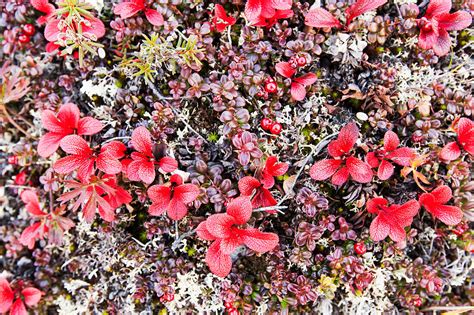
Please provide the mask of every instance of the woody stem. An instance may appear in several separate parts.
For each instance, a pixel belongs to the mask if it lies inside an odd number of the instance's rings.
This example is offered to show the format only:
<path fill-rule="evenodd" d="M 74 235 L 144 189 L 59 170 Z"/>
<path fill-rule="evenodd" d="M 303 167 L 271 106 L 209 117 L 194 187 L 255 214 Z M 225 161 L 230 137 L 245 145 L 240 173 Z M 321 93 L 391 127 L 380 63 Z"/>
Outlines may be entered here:
<path fill-rule="evenodd" d="M 10 115 L 5 104 L 0 103 L 0 108 L 2 108 L 6 118 L 7 118 L 8 122 L 13 125 L 16 129 L 23 133 L 25 136 L 29 138 L 30 137 L 29 133 L 16 123 Z"/>

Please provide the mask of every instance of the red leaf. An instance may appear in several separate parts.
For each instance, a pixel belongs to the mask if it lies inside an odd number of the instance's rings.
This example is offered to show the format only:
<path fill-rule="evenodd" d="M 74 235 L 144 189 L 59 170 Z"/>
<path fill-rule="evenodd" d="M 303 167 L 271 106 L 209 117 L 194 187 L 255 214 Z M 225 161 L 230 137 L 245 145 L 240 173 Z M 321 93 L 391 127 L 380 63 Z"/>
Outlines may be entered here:
<path fill-rule="evenodd" d="M 307 73 L 303 75 L 294 79 L 293 81 L 299 83 L 305 87 L 311 85 L 315 82 L 316 82 L 317 78 L 316 74 L 312 73 Z"/>
<path fill-rule="evenodd" d="M 149 131 L 144 127 L 140 126 L 133 131 L 131 139 L 131 143 L 135 149 L 136 150 L 148 156 L 152 156 L 152 146 L 151 135 Z"/>
<path fill-rule="evenodd" d="M 60 159 L 56 161 L 53 167 L 55 171 L 61 174 L 68 174 L 72 172 L 78 168 L 78 166 L 83 165 L 86 163 L 87 159 L 81 158 L 77 155 L 71 155 Z"/>
<path fill-rule="evenodd" d="M 10 315 L 28 315 L 26 308 L 22 300 L 21 299 L 17 299 L 13 304 L 10 310 Z"/>
<path fill-rule="evenodd" d="M 220 214 L 215 214 L 208 217 L 206 223 L 207 228 L 210 233 L 217 238 L 221 238 L 220 239 L 232 237 L 232 232 L 231 228 L 236 222 L 234 217 L 227 214 L 218 213 Z"/>
<path fill-rule="evenodd" d="M 390 225 L 386 222 L 379 216 L 377 216 L 372 222 L 370 226 L 370 236 L 373 241 L 380 241 L 386 238 L 388 235 L 390 231 Z"/>
<path fill-rule="evenodd" d="M 433 51 L 439 56 L 443 56 L 449 53 L 451 45 L 451 40 L 449 35 L 447 31 L 443 29 L 439 29 L 439 33 L 437 37 L 436 41 L 433 46 Z"/>
<path fill-rule="evenodd" d="M 159 163 L 159 167 L 165 172 L 172 172 L 176 170 L 178 166 L 178 162 L 173 158 L 169 157 L 164 157 L 160 159 Z"/>
<path fill-rule="evenodd" d="M 154 185 L 149 188 L 147 192 L 148 196 L 152 201 L 152 205 L 149 207 L 148 211 L 150 215 L 157 216 L 162 215 L 167 209 L 170 202 L 171 195 L 171 191 L 169 187 L 164 185 Z"/>
<path fill-rule="evenodd" d="M 102 38 L 105 34 L 105 27 L 103 23 L 100 19 L 93 17 L 92 17 L 84 19 L 87 21 L 84 23 L 82 23 L 83 32 L 88 34 L 93 35 L 97 38 Z M 91 24 L 89 25 L 86 24 Z"/>
<path fill-rule="evenodd" d="M 245 245 L 256 252 L 263 253 L 270 251 L 278 245 L 279 241 L 278 235 L 273 233 L 266 233 L 262 232 L 257 229 L 253 228 L 249 228 L 244 230 L 240 231 L 241 236 Z"/>
<path fill-rule="evenodd" d="M 420 196 L 419 201 L 422 206 L 436 218 L 437 218 L 447 225 L 455 225 L 459 224 L 463 217 L 463 212 L 459 207 L 444 205 L 446 203 L 452 198 L 452 192 L 450 188 L 446 185 L 442 185 L 434 190 L 430 193 L 425 193 Z"/>
<path fill-rule="evenodd" d="M 233 235 L 232 237 L 220 240 L 221 241 L 220 246 L 220 251 L 224 254 L 230 255 L 231 254 L 240 246 L 244 243 L 243 242 L 239 235 Z"/>
<path fill-rule="evenodd" d="M 384 136 L 384 147 L 385 151 L 390 152 L 394 150 L 399 146 L 400 142 L 398 137 L 397 134 L 392 131 L 387 131 Z"/>
<path fill-rule="evenodd" d="M 173 198 L 172 198 L 170 202 L 167 210 L 167 214 L 170 219 L 175 220 L 175 221 L 180 220 L 185 216 L 186 216 L 188 212 L 188 208 L 187 207 L 182 201 L 175 197 Z"/>
<path fill-rule="evenodd" d="M 139 178 L 145 183 L 147 184 L 151 184 L 154 180 L 156 175 L 154 163 L 151 161 L 149 162 L 142 162 L 139 164 L 138 173 Z"/>
<path fill-rule="evenodd" d="M 292 7 L 292 0 L 271 0 L 271 5 L 274 9 L 279 10 L 290 10 Z"/>
<path fill-rule="evenodd" d="M 144 1 L 145 0 L 136 0 L 128 2 L 123 2 L 119 4 L 117 4 L 114 8 L 114 14 L 119 15 L 120 15 L 121 19 L 125 19 L 131 17 L 139 12 L 145 8 Z"/>
<path fill-rule="evenodd" d="M 117 141 L 112 141 L 102 146 L 101 151 L 102 152 L 107 151 L 113 158 L 118 159 L 123 158 L 127 149 L 125 145 L 121 142 Z"/>
<path fill-rule="evenodd" d="M 199 238 L 206 240 L 214 240 L 217 238 L 211 234 L 208 230 L 206 224 L 207 224 L 206 221 L 204 221 L 200 223 L 196 229 L 196 232 Z"/>
<path fill-rule="evenodd" d="M 437 40 L 437 34 L 432 30 L 427 31 L 421 28 L 418 40 L 418 46 L 423 49 L 427 50 L 432 48 L 435 44 Z"/>
<path fill-rule="evenodd" d="M 62 150 L 69 154 L 76 155 L 87 156 L 91 154 L 92 152 L 88 144 L 84 139 L 79 136 L 75 135 L 67 135 L 69 136 L 64 137 L 60 144 Z"/>
<path fill-rule="evenodd" d="M 462 117 L 464 118 L 459 119 L 458 126 L 457 124 L 458 134 L 458 140 L 462 146 L 464 150 L 466 150 L 469 154 L 474 155 L 474 123 L 472 120 Z"/>
<path fill-rule="evenodd" d="M 370 152 L 368 153 L 367 154 L 365 160 L 367 164 L 368 164 L 373 168 L 375 168 L 379 166 L 380 161 L 376 156 L 374 152 Z"/>
<path fill-rule="evenodd" d="M 290 92 L 292 97 L 295 101 L 302 101 L 306 96 L 306 91 L 305 86 L 297 82 L 292 82 Z"/>
<path fill-rule="evenodd" d="M 102 171 L 106 174 L 112 175 L 120 173 L 122 170 L 122 165 L 119 160 L 107 151 L 103 151 L 105 152 L 100 153 L 97 158 L 96 161 L 97 168 Z"/>
<path fill-rule="evenodd" d="M 347 167 L 342 167 L 332 176 L 331 180 L 332 184 L 338 186 L 342 185 L 348 180 L 349 176 L 349 171 Z"/>
<path fill-rule="evenodd" d="M 104 125 L 99 121 L 98 120 L 91 117 L 86 117 L 81 119 L 80 119 L 78 123 L 78 135 L 93 135 L 99 133 L 104 127 Z"/>
<path fill-rule="evenodd" d="M 238 188 L 242 195 L 246 196 L 250 196 L 253 194 L 254 190 L 261 186 L 261 183 L 255 178 L 251 176 L 247 176 L 242 178 L 241 178 L 238 183 Z"/>
<path fill-rule="evenodd" d="M 346 125 L 341 129 L 337 139 L 338 146 L 339 150 L 345 153 L 348 153 L 352 148 L 355 144 L 358 138 L 359 132 L 359 130 L 355 122 L 351 122 Z"/>
<path fill-rule="evenodd" d="M 56 152 L 59 147 L 61 141 L 65 135 L 66 134 L 59 134 L 51 132 L 49 132 L 42 136 L 39 141 L 37 150 L 39 155 L 44 158 L 46 158 L 50 156 L 54 153 Z"/>
<path fill-rule="evenodd" d="M 430 194 L 431 195 L 435 198 L 433 199 L 438 203 L 446 204 L 452 197 L 452 192 L 449 186 L 443 185 L 442 185 L 433 190 Z"/>
<path fill-rule="evenodd" d="M 250 218 L 252 214 L 252 203 L 248 197 L 237 197 L 230 202 L 227 207 L 227 214 L 233 217 L 236 224 L 243 224 L 247 223 Z"/>
<path fill-rule="evenodd" d="M 175 198 L 185 204 L 188 204 L 196 200 L 200 193 L 199 187 L 193 184 L 184 184 L 178 186 L 174 188 L 174 198 Z"/>
<path fill-rule="evenodd" d="M 386 0 L 358 0 L 358 1 L 345 10 L 345 14 L 346 12 L 346 25 L 349 25 L 352 20 L 356 17 L 361 15 L 367 12 L 375 9 L 383 5 L 388 1 Z"/>
<path fill-rule="evenodd" d="M 366 204 L 367 211 L 370 213 L 378 214 L 380 210 L 380 208 L 387 207 L 388 203 L 388 202 L 385 198 L 377 197 L 375 198 L 369 199 Z"/>
<path fill-rule="evenodd" d="M 406 166 L 410 166 L 411 162 L 415 155 L 415 153 L 412 149 L 405 147 L 400 148 L 396 149 L 386 156 L 386 158 L 399 165 Z"/>
<path fill-rule="evenodd" d="M 53 13 L 55 11 L 55 7 L 47 0 L 30 0 L 31 5 L 37 10 L 48 15 Z"/>
<path fill-rule="evenodd" d="M 49 110 L 43 110 L 41 118 L 43 127 L 51 132 L 63 134 L 63 133 L 68 134 L 73 132 L 73 125 L 71 128 L 67 128 L 67 126 L 64 126 L 62 122 L 61 123 L 57 117 L 56 117 L 55 113 Z"/>
<path fill-rule="evenodd" d="M 161 13 L 153 9 L 145 9 L 145 15 L 147 19 L 152 25 L 156 26 L 160 26 L 164 24 L 164 19 Z"/>
<path fill-rule="evenodd" d="M 444 29 L 448 31 L 457 30 L 461 30 L 470 26 L 472 22 L 472 15 L 465 11 L 458 11 L 451 14 L 449 13 L 444 13 L 437 16 L 436 19 L 438 23 L 439 28 Z"/>
<path fill-rule="evenodd" d="M 25 245 L 23 246 L 28 246 L 29 249 L 33 249 L 36 241 L 40 236 L 41 232 L 42 224 L 41 222 L 38 222 L 24 229 L 19 239 L 21 244 Z"/>
<path fill-rule="evenodd" d="M 55 42 L 58 40 L 58 36 L 60 33 L 61 32 L 58 27 L 60 20 L 56 19 L 50 19 L 45 26 L 44 35 L 47 40 L 51 42 Z"/>
<path fill-rule="evenodd" d="M 275 67 L 276 71 L 281 75 L 287 78 L 290 78 L 295 74 L 296 70 L 290 66 L 291 65 L 287 62 L 280 62 L 275 65 Z"/>
<path fill-rule="evenodd" d="M 227 27 L 235 24 L 236 20 L 235 18 L 227 16 L 227 14 L 223 6 L 219 4 L 216 4 L 215 7 L 213 21 L 214 26 L 218 32 L 223 32 Z"/>
<path fill-rule="evenodd" d="M 380 180 L 386 180 L 390 178 L 393 174 L 394 170 L 394 165 L 389 162 L 383 159 L 379 166 L 378 170 L 377 175 Z"/>
<path fill-rule="evenodd" d="M 23 295 L 25 303 L 29 306 L 31 307 L 37 305 L 41 298 L 42 293 L 41 292 L 41 291 L 35 288 L 31 287 L 27 287 L 21 291 L 22 296 Z"/>
<path fill-rule="evenodd" d="M 79 109 L 76 104 L 72 103 L 66 103 L 60 107 L 58 114 L 58 118 L 61 122 L 61 123 L 64 127 L 72 129 L 77 128 L 80 116 L 80 112 Z"/>
<path fill-rule="evenodd" d="M 399 206 L 396 210 L 396 216 L 406 223 L 401 224 L 404 226 L 409 226 L 411 223 L 411 219 L 417 214 L 420 207 L 420 204 L 415 200 L 411 200 Z"/>
<path fill-rule="evenodd" d="M 232 266 L 232 261 L 230 255 L 223 254 L 220 250 L 220 242 L 221 241 L 217 240 L 212 243 L 207 252 L 205 260 L 210 269 L 212 273 L 220 277 L 225 277 L 230 273 Z"/>
<path fill-rule="evenodd" d="M 315 163 L 311 168 L 310 171 L 310 176 L 315 180 L 324 180 L 328 178 L 334 174 L 337 171 L 341 164 L 341 160 L 328 159 L 324 159 Z"/>
<path fill-rule="evenodd" d="M 439 15 L 443 13 L 448 13 L 451 9 L 452 4 L 450 0 L 430 0 L 425 14 L 424 17 L 428 19 L 430 19 L 435 16 Z"/>
<path fill-rule="evenodd" d="M 0 278 L 0 313 L 5 313 L 9 310 L 13 303 L 14 297 L 14 293 L 11 288 L 9 283 L 6 279 L 2 278 Z"/>
<path fill-rule="evenodd" d="M 262 10 L 262 0 L 248 0 L 245 7 L 245 14 L 246 18 L 250 21 L 256 20 L 260 14 Z"/>
<path fill-rule="evenodd" d="M 252 207 L 255 208 L 264 207 L 268 207 L 273 206 L 277 204 L 276 200 L 273 197 L 271 193 L 268 189 L 262 187 L 257 190 L 257 191 L 253 199 L 252 200 Z M 273 210 L 267 210 L 267 212 L 271 213 L 275 213 L 275 211 Z"/>
<path fill-rule="evenodd" d="M 314 8 L 307 13 L 305 17 L 305 24 L 312 27 L 323 28 L 330 27 L 334 27 L 338 28 L 342 27 L 341 23 L 331 13 L 326 10 L 322 8 Z"/>
<path fill-rule="evenodd" d="M 371 181 L 373 176 L 373 173 L 370 166 L 366 163 L 358 159 L 351 156 L 351 157 L 347 158 L 346 163 L 348 169 L 353 180 L 360 183 L 367 183 Z"/>
<path fill-rule="evenodd" d="M 457 143 L 455 142 L 451 142 L 444 146 L 440 153 L 440 158 L 444 160 L 449 161 L 457 159 L 461 154 L 461 151 Z"/>

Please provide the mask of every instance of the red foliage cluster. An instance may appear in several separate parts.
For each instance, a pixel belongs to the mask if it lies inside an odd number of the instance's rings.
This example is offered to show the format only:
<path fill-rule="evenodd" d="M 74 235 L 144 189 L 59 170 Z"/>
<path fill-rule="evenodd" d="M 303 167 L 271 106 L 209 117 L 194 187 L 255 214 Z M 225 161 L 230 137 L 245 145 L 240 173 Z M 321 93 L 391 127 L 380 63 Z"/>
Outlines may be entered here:
<path fill-rule="evenodd" d="M 225 214 L 215 214 L 210 216 L 198 226 L 197 231 L 198 236 L 205 240 L 213 241 L 207 252 L 206 258 L 206 262 L 213 273 L 221 277 L 228 275 L 232 266 L 232 261 L 231 256 L 239 246 L 244 245 L 257 252 L 262 253 L 269 251 L 276 247 L 279 241 L 278 235 L 271 233 L 264 233 L 255 228 L 243 228 L 238 226 L 244 225 L 249 221 L 252 214 L 252 203 L 248 197 L 237 197 L 229 203 Z"/>
<path fill-rule="evenodd" d="M 26 287 L 22 288 L 23 284 L 22 282 L 17 283 L 19 288 L 14 290 L 12 288 L 10 284 L 6 279 L 0 278 L 0 313 L 7 313 L 10 309 L 10 315 L 27 315 L 28 313 L 26 309 L 25 304 L 30 307 L 37 305 L 40 300 L 42 295 L 41 291 L 33 287 Z"/>
<path fill-rule="evenodd" d="M 337 139 L 330 142 L 328 146 L 328 153 L 335 159 L 325 159 L 316 163 L 311 167 L 310 174 L 311 177 L 316 180 L 324 180 L 332 176 L 332 183 L 335 185 L 343 185 L 350 177 L 355 181 L 361 183 L 367 183 L 372 180 L 373 174 L 370 165 L 355 157 L 350 153 L 358 138 L 359 130 L 356 124 L 352 122 L 341 129 Z"/>

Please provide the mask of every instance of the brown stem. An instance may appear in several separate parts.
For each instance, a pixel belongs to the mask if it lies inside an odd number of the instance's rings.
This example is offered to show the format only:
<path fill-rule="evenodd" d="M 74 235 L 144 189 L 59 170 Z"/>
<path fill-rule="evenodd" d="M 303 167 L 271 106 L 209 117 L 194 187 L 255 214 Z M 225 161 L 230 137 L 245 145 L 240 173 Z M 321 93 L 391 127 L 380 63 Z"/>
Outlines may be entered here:
<path fill-rule="evenodd" d="M 16 129 L 23 133 L 25 136 L 29 138 L 30 137 L 29 133 L 16 123 L 10 115 L 5 104 L 0 103 L 0 107 L 3 111 L 3 112 L 9 123 L 13 125 Z"/>

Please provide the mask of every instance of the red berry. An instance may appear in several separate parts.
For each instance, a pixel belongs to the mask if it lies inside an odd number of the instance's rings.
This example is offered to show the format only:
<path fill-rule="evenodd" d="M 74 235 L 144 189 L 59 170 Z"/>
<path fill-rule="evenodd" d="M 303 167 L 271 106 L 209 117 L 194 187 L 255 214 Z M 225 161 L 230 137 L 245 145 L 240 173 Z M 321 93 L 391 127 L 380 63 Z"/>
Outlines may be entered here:
<path fill-rule="evenodd" d="M 280 123 L 276 122 L 272 125 L 272 126 L 270 130 L 271 133 L 275 135 L 279 135 L 281 132 L 282 131 L 282 127 Z"/>
<path fill-rule="evenodd" d="M 467 224 L 465 222 L 461 222 L 463 223 L 458 224 L 452 232 L 458 236 L 462 236 L 468 229 L 469 228 Z"/>
<path fill-rule="evenodd" d="M 79 52 L 78 51 L 74 51 L 73 54 L 73 58 L 77 60 L 78 58 L 79 60 Z"/>
<path fill-rule="evenodd" d="M 365 245 L 364 242 L 359 242 L 354 244 L 354 248 L 355 252 L 359 255 L 361 255 L 365 254 L 367 250 Z"/>
<path fill-rule="evenodd" d="M 276 93 L 278 88 L 277 87 L 277 86 L 275 82 L 269 82 L 267 83 L 266 83 L 264 87 L 266 92 L 270 94 L 275 93 Z"/>
<path fill-rule="evenodd" d="M 269 131 L 271 128 L 273 124 L 273 121 L 269 118 L 263 118 L 260 123 L 260 124 L 262 128 L 263 129 Z"/>
<path fill-rule="evenodd" d="M 414 302 L 412 302 L 415 307 L 420 307 L 422 304 L 422 300 L 419 298 L 417 298 L 412 301 Z"/>
<path fill-rule="evenodd" d="M 297 63 L 299 67 L 302 67 L 306 65 L 307 61 L 305 57 L 303 56 L 301 56 L 297 58 Z"/>
<path fill-rule="evenodd" d="M 27 179 L 27 175 L 26 171 L 22 171 L 16 175 L 14 181 L 15 184 L 18 185 L 24 185 L 26 183 Z"/>
<path fill-rule="evenodd" d="M 18 41 L 23 44 L 26 44 L 30 42 L 30 37 L 28 35 L 24 34 L 20 34 L 18 38 Z"/>
<path fill-rule="evenodd" d="M 31 36 L 35 34 L 35 29 L 34 25 L 30 24 L 25 24 L 23 27 L 23 32 L 27 35 Z"/>
<path fill-rule="evenodd" d="M 170 293 L 167 293 L 163 294 L 160 298 L 160 300 L 162 303 L 166 302 L 170 302 L 174 300 L 174 294 Z"/>
<path fill-rule="evenodd" d="M 14 165 L 18 164 L 18 157 L 16 155 L 12 155 L 8 157 L 8 163 L 12 165 Z"/>
<path fill-rule="evenodd" d="M 233 307 L 228 309 L 227 310 L 227 314 L 232 315 L 239 315 L 239 313 L 237 309 Z"/>
<path fill-rule="evenodd" d="M 275 82 L 275 80 L 271 77 L 266 77 L 264 81 L 265 85 L 266 83 Z"/>

